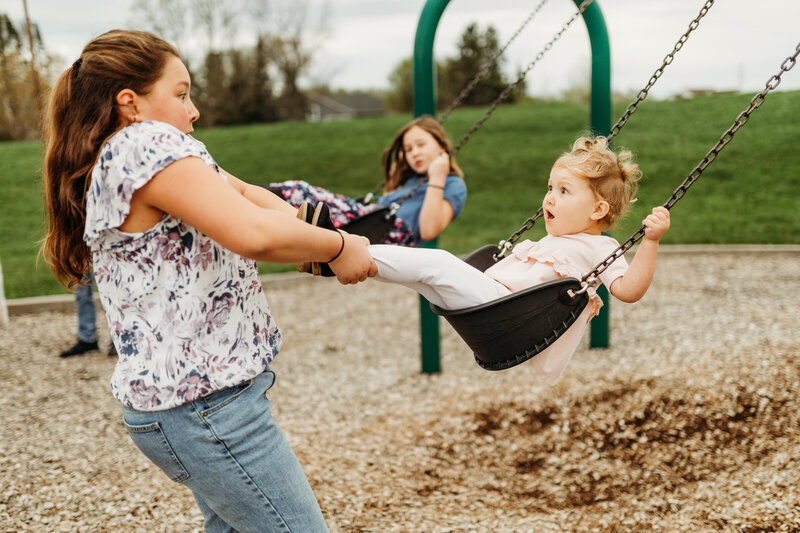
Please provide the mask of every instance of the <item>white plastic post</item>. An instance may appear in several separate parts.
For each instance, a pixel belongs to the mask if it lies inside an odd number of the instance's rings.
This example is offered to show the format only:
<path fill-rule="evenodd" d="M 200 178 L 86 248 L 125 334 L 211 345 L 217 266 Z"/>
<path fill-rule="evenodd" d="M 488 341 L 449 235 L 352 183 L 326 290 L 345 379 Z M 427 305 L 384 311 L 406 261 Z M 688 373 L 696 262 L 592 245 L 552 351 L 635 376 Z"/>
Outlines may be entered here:
<path fill-rule="evenodd" d="M 7 306 L 4 291 L 4 287 L 2 271 L 2 266 L 0 262 L 0 327 L 6 327 L 9 322 L 9 318 Z"/>

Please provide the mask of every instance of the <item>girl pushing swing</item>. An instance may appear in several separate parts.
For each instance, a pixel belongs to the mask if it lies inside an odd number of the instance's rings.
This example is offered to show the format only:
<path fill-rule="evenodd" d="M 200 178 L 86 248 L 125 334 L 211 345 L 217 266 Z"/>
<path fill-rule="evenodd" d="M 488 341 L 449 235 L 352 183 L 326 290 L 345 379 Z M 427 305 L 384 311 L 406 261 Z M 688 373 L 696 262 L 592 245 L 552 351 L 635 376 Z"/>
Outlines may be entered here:
<path fill-rule="evenodd" d="M 267 395 L 276 378 L 270 367 L 283 341 L 263 292 L 255 262 L 327 261 L 341 283 L 356 283 L 375 273 L 366 238 L 314 227 L 296 220 L 297 210 L 261 187 L 248 185 L 220 168 L 202 143 L 191 137 L 199 112 L 190 99 L 191 79 L 174 46 L 150 33 L 113 30 L 94 39 L 56 82 L 50 98 L 44 170 L 44 197 L 49 226 L 42 248 L 51 270 L 66 286 L 74 286 L 92 268 L 118 358 L 111 380 L 112 395 L 120 402 L 124 424 L 137 447 L 172 480 L 188 486 L 204 516 L 206 531 L 284 531 L 327 532 L 321 510 L 291 446 L 271 415 L 272 402 Z"/>

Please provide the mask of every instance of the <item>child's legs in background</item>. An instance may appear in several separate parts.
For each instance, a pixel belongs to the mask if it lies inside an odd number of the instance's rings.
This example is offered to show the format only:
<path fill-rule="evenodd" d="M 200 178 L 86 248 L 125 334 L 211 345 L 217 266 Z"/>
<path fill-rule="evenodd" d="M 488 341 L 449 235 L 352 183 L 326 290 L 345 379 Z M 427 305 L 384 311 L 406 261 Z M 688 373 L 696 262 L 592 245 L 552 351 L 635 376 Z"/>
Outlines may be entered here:
<path fill-rule="evenodd" d="M 310 184 L 301 180 L 291 180 L 283 182 L 272 183 L 266 188 L 283 198 L 286 202 L 295 207 L 299 207 L 304 201 L 315 207 L 320 201 L 328 206 L 330 213 L 331 219 L 337 228 L 358 217 L 379 208 L 379 204 L 364 205 L 352 198 Z"/>
<path fill-rule="evenodd" d="M 86 343 L 92 343 L 97 342 L 96 315 L 95 305 L 92 286 L 94 283 L 94 275 L 91 273 L 85 276 L 83 280 L 84 284 L 78 285 L 75 289 L 75 303 L 78 316 L 78 325 L 77 338 Z"/>
<path fill-rule="evenodd" d="M 367 248 L 378 266 L 377 280 L 399 284 L 415 290 L 432 303 L 444 309 L 460 309 L 477 305 L 499 298 L 498 283 L 477 269 L 469 265 L 445 250 L 424 248 L 410 248 L 387 245 L 372 245 Z"/>

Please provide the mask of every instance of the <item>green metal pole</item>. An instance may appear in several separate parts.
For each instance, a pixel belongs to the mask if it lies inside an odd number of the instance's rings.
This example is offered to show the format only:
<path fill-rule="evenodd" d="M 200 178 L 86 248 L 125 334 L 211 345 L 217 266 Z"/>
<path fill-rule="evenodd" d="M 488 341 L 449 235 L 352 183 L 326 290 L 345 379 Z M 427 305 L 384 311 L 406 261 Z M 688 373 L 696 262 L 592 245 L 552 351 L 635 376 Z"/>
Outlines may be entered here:
<path fill-rule="evenodd" d="M 435 33 L 441 16 L 450 0 L 428 0 L 420 16 L 416 34 L 413 58 L 413 104 L 415 117 L 425 114 L 436 115 L 435 82 L 435 66 L 433 51 Z M 440 340 L 439 317 L 432 312 L 426 299 L 420 297 L 421 373 L 437 373 L 441 372 L 440 357 Z M 425 247 L 437 248 L 437 239 L 426 243 Z"/>
<path fill-rule="evenodd" d="M 434 40 L 439 21 L 445 9 L 449 3 L 449 0 L 428 0 L 423 9 L 418 24 L 415 40 L 413 59 L 413 104 L 415 117 L 425 114 L 435 115 L 436 109 L 435 94 L 436 90 L 435 73 L 435 66 L 433 54 Z"/>
<path fill-rule="evenodd" d="M 611 114 L 612 110 L 611 85 L 610 45 L 606 26 L 598 2 L 594 0 L 583 13 L 583 17 L 586 24 L 590 39 L 592 55 L 590 121 L 590 127 L 593 133 L 599 135 L 608 135 L 611 128 Z M 599 315 L 590 322 L 590 348 L 604 348 L 609 346 L 609 319 L 610 305 L 608 289 L 602 284 L 597 290 L 604 303 Z M 583 0 L 574 0 L 575 4 L 579 6 Z"/>
<path fill-rule="evenodd" d="M 610 48 L 607 30 L 598 2 L 594 1 L 584 12 L 583 16 L 590 38 L 592 57 L 590 127 L 595 134 L 608 136 L 611 126 L 611 87 Z M 413 97 L 415 117 L 425 114 L 435 115 L 435 65 L 433 55 L 434 36 L 440 19 L 450 0 L 428 0 L 421 14 L 416 32 L 413 60 Z M 427 301 L 420 296 L 420 324 L 423 373 L 437 373 L 441 371 L 440 360 L 439 318 L 431 311 Z M 595 347 L 607 347 L 609 343 L 609 301 L 608 292 L 604 286 L 599 286 L 598 292 L 605 304 L 599 315 L 592 320 L 590 346 Z M 425 246 L 435 248 L 438 242 L 434 239 Z M 578 7 L 583 0 L 573 0 Z"/>

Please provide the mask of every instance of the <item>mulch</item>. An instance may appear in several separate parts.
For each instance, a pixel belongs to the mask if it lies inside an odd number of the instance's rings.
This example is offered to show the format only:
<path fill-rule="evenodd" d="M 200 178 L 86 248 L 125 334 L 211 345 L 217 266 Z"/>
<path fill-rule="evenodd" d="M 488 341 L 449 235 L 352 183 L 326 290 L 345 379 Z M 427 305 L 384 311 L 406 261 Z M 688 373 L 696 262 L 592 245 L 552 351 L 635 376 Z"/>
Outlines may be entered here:
<path fill-rule="evenodd" d="M 460 339 L 442 322 L 442 373 L 420 375 L 417 296 L 406 289 L 375 282 L 344 288 L 332 280 L 297 278 L 296 282 L 266 286 L 268 299 L 286 338 L 283 350 L 273 366 L 279 377 L 271 393 L 275 416 L 289 438 L 309 477 L 332 532 L 483 532 L 800 531 L 800 311 L 796 294 L 800 284 L 797 251 L 731 251 L 708 253 L 663 252 L 653 287 L 637 304 L 611 303 L 611 347 L 602 350 L 581 346 L 561 380 L 553 388 L 541 383 L 528 364 L 497 372 L 481 371 Z M 72 313 L 49 312 L 11 317 L 10 326 L 0 331 L 0 442 L 0 531 L 202 532 L 202 518 L 189 491 L 169 480 L 136 450 L 126 433 L 107 382 L 115 364 L 102 350 L 62 361 L 56 354 L 74 340 L 76 318 Z M 101 328 L 101 347 L 107 347 L 107 329 Z"/>

